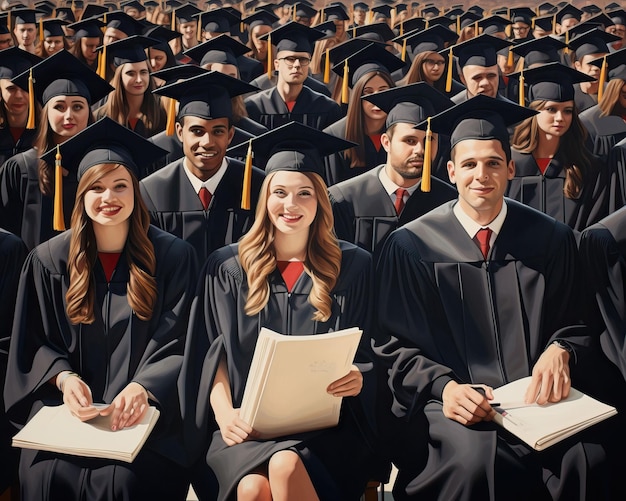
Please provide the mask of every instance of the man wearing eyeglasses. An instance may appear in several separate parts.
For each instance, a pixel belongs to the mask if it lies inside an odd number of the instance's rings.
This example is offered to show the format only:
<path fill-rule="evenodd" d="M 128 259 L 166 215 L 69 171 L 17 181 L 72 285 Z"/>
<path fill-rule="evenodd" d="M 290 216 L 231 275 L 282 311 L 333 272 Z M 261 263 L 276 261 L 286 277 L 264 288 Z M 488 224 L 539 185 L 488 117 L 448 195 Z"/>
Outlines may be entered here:
<path fill-rule="evenodd" d="M 291 22 L 270 32 L 267 37 L 269 43 L 277 47 L 273 66 L 277 72 L 277 81 L 276 86 L 246 98 L 245 103 L 249 118 L 265 126 L 270 130 L 293 121 L 297 121 L 314 128 L 321 130 L 342 118 L 343 114 L 337 102 L 303 85 L 308 74 L 314 42 L 324 36 L 322 32 L 307 27 L 295 22 Z"/>

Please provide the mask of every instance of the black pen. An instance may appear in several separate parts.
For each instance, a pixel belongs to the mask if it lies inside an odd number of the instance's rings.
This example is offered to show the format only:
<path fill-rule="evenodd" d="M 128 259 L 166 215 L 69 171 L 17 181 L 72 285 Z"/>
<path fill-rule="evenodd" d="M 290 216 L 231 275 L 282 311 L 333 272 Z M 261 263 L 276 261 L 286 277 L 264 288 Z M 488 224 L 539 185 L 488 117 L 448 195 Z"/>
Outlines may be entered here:
<path fill-rule="evenodd" d="M 486 392 L 484 388 L 482 387 L 476 386 L 472 386 L 473 389 L 478 392 L 484 397 L 486 397 Z M 501 404 L 498 402 L 490 402 L 491 407 L 499 407 Z"/>

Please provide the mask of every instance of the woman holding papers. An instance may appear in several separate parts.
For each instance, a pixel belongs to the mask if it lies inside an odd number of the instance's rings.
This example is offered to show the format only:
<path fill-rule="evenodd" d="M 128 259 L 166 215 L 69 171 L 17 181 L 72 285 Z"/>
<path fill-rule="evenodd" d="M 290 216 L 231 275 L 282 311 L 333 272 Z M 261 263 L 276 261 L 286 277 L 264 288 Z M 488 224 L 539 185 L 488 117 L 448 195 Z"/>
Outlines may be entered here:
<path fill-rule="evenodd" d="M 149 225 L 148 213 L 140 197 L 135 171 L 139 162 L 152 162 L 165 152 L 106 117 L 43 156 L 46 161 L 58 163 L 79 179 L 71 229 L 32 250 L 24 265 L 18 291 L 7 378 L 4 396 L 9 419 L 21 426 L 43 405 L 65 404 L 77 420 L 85 421 L 99 415 L 109 416 L 112 433 L 140 422 L 151 403 L 160 409 L 161 417 L 143 449 L 132 463 L 23 450 L 20 461 L 21 499 L 185 499 L 187 487 L 180 467 L 174 462 L 183 458 L 171 437 L 179 418 L 176 381 L 182 359 L 186 321 L 196 266 L 193 249 L 186 243 Z M 109 404 L 103 410 L 97 403 Z"/>
<path fill-rule="evenodd" d="M 251 499 L 346 500 L 359 499 L 372 472 L 372 437 L 373 371 L 369 345 L 369 325 L 372 264 L 370 254 L 355 246 L 338 240 L 334 237 L 332 213 L 323 178 L 323 156 L 353 145 L 301 124 L 292 122 L 252 140 L 256 161 L 265 162 L 267 176 L 262 187 L 254 226 L 240 242 L 215 251 L 207 261 L 192 309 L 181 382 L 184 388 L 185 431 L 188 449 L 212 468 L 219 482 L 219 499 Z M 255 439 L 257 433 L 238 416 L 258 334 L 262 326 L 285 335 L 321 334 L 357 326 L 364 331 L 352 370 L 328 386 L 327 392 L 344 399 L 341 417 L 337 427 L 265 440 Z"/>

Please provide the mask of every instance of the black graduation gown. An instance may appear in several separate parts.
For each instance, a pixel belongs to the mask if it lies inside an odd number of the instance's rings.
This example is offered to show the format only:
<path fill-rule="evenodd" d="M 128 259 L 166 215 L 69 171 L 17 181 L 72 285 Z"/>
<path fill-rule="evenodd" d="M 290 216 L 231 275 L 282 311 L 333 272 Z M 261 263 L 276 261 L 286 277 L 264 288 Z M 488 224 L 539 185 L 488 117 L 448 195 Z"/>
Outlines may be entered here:
<path fill-rule="evenodd" d="M 0 384 L 0 388 L 4 388 L 7 366 L 9 345 L 14 313 L 16 296 L 21 269 L 27 253 L 26 248 L 20 238 L 0 228 Z M 3 492 L 17 481 L 18 450 L 11 446 L 11 440 L 17 431 L 6 418 L 4 401 L 0 398 L 0 455 L 3 459 L 3 465 L 0 471 L 0 492 Z"/>
<path fill-rule="evenodd" d="M 387 159 L 387 153 L 382 146 L 377 150 L 369 136 L 365 135 L 363 139 L 365 150 L 365 158 L 366 162 L 364 166 L 351 167 L 341 152 L 325 157 L 325 180 L 328 187 L 345 180 L 352 178 L 368 171 L 379 165 L 384 164 Z M 346 116 L 323 130 L 325 132 L 339 138 L 345 139 L 346 129 Z"/>
<path fill-rule="evenodd" d="M 182 362 L 189 307 L 195 284 L 197 266 L 193 250 L 188 244 L 154 227 L 149 227 L 148 237 L 153 244 L 156 261 L 155 277 L 158 293 L 151 320 L 139 320 L 129 306 L 126 293 L 129 276 L 128 264 L 123 253 L 109 284 L 98 260 L 94 268 L 95 300 L 94 305 L 95 321 L 91 324 L 72 325 L 67 318 L 65 296 L 69 283 L 67 267 L 71 230 L 44 243 L 29 254 L 23 269 L 19 287 L 7 376 L 11 384 L 6 385 L 4 395 L 8 415 L 12 422 L 21 425 L 43 404 L 54 405 L 62 403 L 62 394 L 48 381 L 62 370 L 76 371 L 90 387 L 94 402 L 110 403 L 127 384 L 134 381 L 145 387 L 154 397 L 161 414 L 156 426 L 142 450 L 133 463 L 61 455 L 33 450 L 22 450 L 20 462 L 20 481 L 23 499 L 47 499 L 46 492 L 53 499 L 122 499 L 169 499 L 177 492 L 177 499 L 185 498 L 187 487 L 177 464 L 185 462 L 185 452 L 176 436 L 181 430 L 176 381 Z"/>
<path fill-rule="evenodd" d="M 626 137 L 626 123 L 621 117 L 612 115 L 600 117 L 601 109 L 596 105 L 579 114 L 580 120 L 588 132 L 587 144 L 590 151 L 605 163 L 612 147 L 617 143 Z"/>
<path fill-rule="evenodd" d="M 523 153 L 513 150 L 512 157 L 515 163 L 515 177 L 510 181 L 507 189 L 506 196 L 530 206 L 553 217 L 559 221 L 566 224 L 576 231 L 581 231 L 588 226 L 598 221 L 618 207 L 610 207 L 610 201 L 616 198 L 610 194 L 616 189 L 614 176 L 611 176 L 605 164 L 594 161 L 591 168 L 594 174 L 589 174 L 585 180 L 583 189 L 579 198 L 575 200 L 565 197 L 563 190 L 565 179 L 565 171 L 559 151 L 554 157 L 543 175 L 531 153 Z"/>
<path fill-rule="evenodd" d="M 590 95 L 582 91 L 578 82 L 574 86 L 574 99 L 578 112 L 580 113 L 598 104 L 597 101 L 597 95 Z"/>
<path fill-rule="evenodd" d="M 589 332 L 578 324 L 578 297 L 580 272 L 575 239 L 569 228 L 551 218 L 511 200 L 507 200 L 508 214 L 487 261 L 453 214 L 454 202 L 449 202 L 397 230 L 388 237 L 378 261 L 376 289 L 378 321 L 375 351 L 389 370 L 389 386 L 393 393 L 392 413 L 406 422 L 414 434 L 426 433 L 429 443 L 425 461 L 412 471 L 410 466 L 402 465 L 394 490 L 395 499 L 498 499 L 505 497 L 516 499 L 545 499 L 547 492 L 542 483 L 542 470 L 548 479 L 547 491 L 564 499 L 578 499 L 592 484 L 592 478 L 584 473 L 588 464 L 596 465 L 605 458 L 603 451 L 593 452 L 578 442 L 580 436 L 541 453 L 535 453 L 495 424 L 487 423 L 464 427 L 444 416 L 441 403 L 443 387 L 450 381 L 498 386 L 531 374 L 532 368 L 546 347 L 557 338 L 564 340 L 575 350 L 575 360 L 583 360 L 589 340 Z M 417 459 L 420 451 L 405 451 Z M 570 462 L 560 462 L 566 454 Z M 576 479 L 568 483 L 571 473 Z"/>
<path fill-rule="evenodd" d="M 322 130 L 342 118 L 341 109 L 337 103 L 331 99 L 304 86 L 303 86 L 291 113 L 276 88 L 269 89 L 245 98 L 245 104 L 250 118 L 272 130 L 291 121 L 297 121 L 313 128 Z"/>
<path fill-rule="evenodd" d="M 250 210 L 241 209 L 241 198 L 244 166 L 242 162 L 228 158 L 229 165 L 212 198 L 209 208 L 205 211 L 200 200 L 184 170 L 183 159 L 174 162 L 144 179 L 140 183 L 142 196 L 150 213 L 151 220 L 154 225 L 177 236 L 190 243 L 195 249 L 199 263 L 203 264 L 211 252 L 225 245 L 238 241 L 249 229 L 253 223 L 261 184 L 264 178 L 264 173 L 254 167 L 252 175 Z"/>
<path fill-rule="evenodd" d="M 351 242 L 375 254 L 392 231 L 448 201 L 456 198 L 458 194 L 454 187 L 435 178 L 431 178 L 431 192 L 421 192 L 420 182 L 417 189 L 408 199 L 399 217 L 389 196 L 379 179 L 380 170 L 385 166 L 381 166 L 357 177 L 330 187 L 329 191 L 335 219 L 335 230 L 338 238 Z"/>
<path fill-rule="evenodd" d="M 21 152 L 29 150 L 32 146 L 37 133 L 37 129 L 25 129 L 21 135 L 17 142 L 15 142 L 11 133 L 9 127 L 0 127 L 0 166 L 9 158 Z"/>
<path fill-rule="evenodd" d="M 613 198 L 609 203 L 614 205 L 615 210 L 624 205 L 626 205 L 626 139 L 623 139 L 612 148 L 609 154 L 607 164 L 609 172 L 613 173 L 613 178 L 615 181 L 615 188 L 612 193 Z"/>
<path fill-rule="evenodd" d="M 303 84 L 312 90 L 331 98 L 331 90 L 322 82 L 308 75 Z M 265 90 L 273 88 L 276 86 L 277 76 L 273 75 L 271 79 L 267 77 L 266 72 L 250 82 L 253 85 L 260 88 L 261 90 Z"/>
<path fill-rule="evenodd" d="M 245 82 L 250 82 L 264 73 L 264 67 L 262 63 L 257 60 L 244 55 L 237 57 L 237 64 L 239 71 L 240 75 L 240 79 Z"/>
<path fill-rule="evenodd" d="M 16 155 L 7 160 L 0 168 L 0 226 L 20 237 L 29 250 L 46 241 L 59 233 L 53 229 L 53 198 L 43 195 L 39 187 L 38 156 L 36 149 L 32 148 L 27 151 Z M 69 228 L 78 183 L 75 175 L 70 174 L 63 177 L 63 200 L 65 227 Z"/>
<path fill-rule="evenodd" d="M 247 278 L 239 263 L 237 244 L 224 247 L 210 256 L 201 275 L 196 297 L 193 302 L 180 385 L 185 389 L 183 396 L 184 427 L 188 450 L 200 455 L 205 452 L 215 426 L 209 402 L 209 395 L 218 363 L 222 356 L 226 357 L 234 408 L 240 407 L 257 337 L 262 326 L 283 334 L 296 335 L 323 333 L 356 326 L 363 328 L 362 341 L 355 360 L 364 376 L 363 389 L 359 397 L 345 397 L 338 427 L 315 432 L 262 441 L 251 440 L 231 447 L 225 445 L 218 429 L 213 434 L 206 460 L 217 476 L 220 486 L 219 499 L 225 499 L 243 476 L 266 461 L 277 451 L 293 448 L 299 451 L 321 500 L 355 500 L 360 498 L 371 471 L 372 452 L 370 448 L 373 396 L 373 361 L 371 352 L 369 327 L 371 307 L 372 263 L 370 255 L 352 244 L 340 242 L 342 253 L 341 271 L 332 293 L 333 305 L 331 317 L 325 323 L 311 320 L 314 310 L 307 299 L 313 285 L 309 275 L 303 272 L 290 293 L 277 269 L 269 276 L 270 296 L 267 306 L 258 315 L 248 316 L 243 312 L 248 290 Z"/>

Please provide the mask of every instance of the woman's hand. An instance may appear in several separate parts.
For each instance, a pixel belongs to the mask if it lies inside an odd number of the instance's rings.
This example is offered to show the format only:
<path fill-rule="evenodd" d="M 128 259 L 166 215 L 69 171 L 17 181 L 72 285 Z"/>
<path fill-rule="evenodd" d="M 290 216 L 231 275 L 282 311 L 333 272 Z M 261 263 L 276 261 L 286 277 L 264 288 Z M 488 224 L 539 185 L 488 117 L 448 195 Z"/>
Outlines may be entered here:
<path fill-rule="evenodd" d="M 241 443 L 250 438 L 254 438 L 256 434 L 250 425 L 244 421 L 239 416 L 240 409 L 235 409 L 231 407 L 228 409 L 224 408 L 220 412 L 215 414 L 217 424 L 218 424 L 224 442 L 229 446 Z"/>
<path fill-rule="evenodd" d="M 490 405 L 489 401 L 494 399 L 492 388 L 486 385 L 478 385 L 460 384 L 455 381 L 450 381 L 445 385 L 442 395 L 443 412 L 445 417 L 467 426 L 483 421 L 489 421 L 493 419 L 495 412 Z M 477 389 L 478 387 L 484 389 L 484 395 Z"/>
<path fill-rule="evenodd" d="M 335 381 L 328 386 L 327 391 L 331 395 L 338 397 L 357 396 L 361 391 L 363 384 L 363 377 L 358 368 L 353 364 L 351 371 L 345 376 Z"/>
<path fill-rule="evenodd" d="M 77 375 L 71 374 L 63 378 L 62 388 L 63 394 L 63 401 L 73 415 L 82 421 L 87 421 L 99 415 L 99 410 L 93 404 L 91 391 L 87 384 Z"/>
<path fill-rule="evenodd" d="M 124 428 L 133 426 L 141 420 L 148 408 L 148 395 L 146 389 L 138 383 L 131 382 L 116 396 L 111 405 L 100 411 L 100 415 L 105 416 L 111 415 L 111 430 L 116 431 Z"/>

